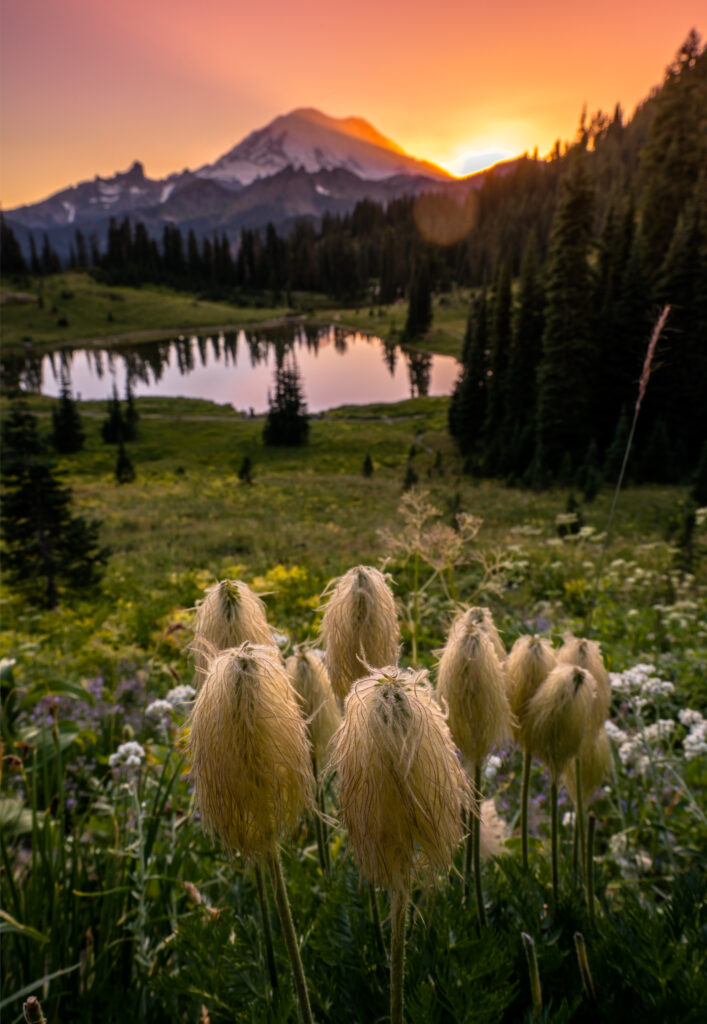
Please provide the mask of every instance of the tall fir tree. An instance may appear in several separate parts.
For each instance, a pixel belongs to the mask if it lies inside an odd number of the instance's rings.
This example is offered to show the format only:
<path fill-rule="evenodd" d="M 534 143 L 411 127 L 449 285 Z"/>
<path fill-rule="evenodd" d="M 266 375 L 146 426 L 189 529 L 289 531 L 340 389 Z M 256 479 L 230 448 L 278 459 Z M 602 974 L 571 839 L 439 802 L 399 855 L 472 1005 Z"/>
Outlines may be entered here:
<path fill-rule="evenodd" d="M 12 583 L 49 608 L 57 607 L 61 587 L 81 591 L 92 586 L 98 581 L 107 558 L 107 551 L 98 544 L 99 523 L 73 514 L 71 490 L 60 482 L 46 444 L 39 434 L 36 418 L 20 403 L 16 403 L 3 423 L 2 498 L 2 540 L 4 571 Z"/>
<path fill-rule="evenodd" d="M 490 342 L 486 394 L 486 417 L 484 427 L 484 469 L 492 476 L 502 472 L 502 463 L 505 455 L 506 439 L 504 435 L 507 378 L 512 336 L 512 306 L 511 269 L 509 261 L 505 260 L 499 269 L 491 307 L 490 324 Z"/>
<path fill-rule="evenodd" d="M 432 298 L 429 262 L 425 256 L 419 256 L 415 262 L 408 291 L 408 312 L 403 334 L 405 339 L 409 340 L 417 338 L 425 334 L 431 325 L 433 316 L 432 309 Z"/>
<path fill-rule="evenodd" d="M 58 403 L 52 410 L 52 443 L 57 451 L 64 454 L 78 452 L 83 446 L 85 437 L 80 415 L 72 396 L 69 375 L 66 368 L 62 366 L 60 395 Z"/>
<path fill-rule="evenodd" d="M 543 353 L 538 373 L 538 406 L 536 430 L 536 446 L 543 454 L 546 469 L 553 476 L 557 474 L 566 451 L 577 462 L 583 457 L 592 435 L 594 404 L 597 400 L 597 353 L 592 331 L 592 277 L 589 261 L 593 221 L 593 191 L 582 159 L 575 156 L 561 185 L 552 227 L 546 279 L 545 326 L 543 336 Z"/>
<path fill-rule="evenodd" d="M 449 409 L 449 426 L 451 434 L 456 438 L 461 452 L 468 457 L 478 456 L 483 444 L 483 427 L 486 419 L 488 323 L 488 314 L 486 294 L 483 290 L 471 304 L 467 321 L 463 352 L 462 373 L 453 393 Z"/>
<path fill-rule="evenodd" d="M 275 374 L 275 394 L 269 397 L 269 409 L 263 432 L 264 443 L 268 445 L 299 446 L 307 442 L 309 428 L 309 423 L 302 388 L 300 375 L 293 358 L 291 365 L 280 365 Z"/>
<path fill-rule="evenodd" d="M 110 444 L 118 444 L 125 438 L 125 424 L 122 413 L 116 385 L 114 383 L 112 397 L 108 402 L 107 411 L 107 415 L 102 425 L 101 431 L 103 442 Z"/>

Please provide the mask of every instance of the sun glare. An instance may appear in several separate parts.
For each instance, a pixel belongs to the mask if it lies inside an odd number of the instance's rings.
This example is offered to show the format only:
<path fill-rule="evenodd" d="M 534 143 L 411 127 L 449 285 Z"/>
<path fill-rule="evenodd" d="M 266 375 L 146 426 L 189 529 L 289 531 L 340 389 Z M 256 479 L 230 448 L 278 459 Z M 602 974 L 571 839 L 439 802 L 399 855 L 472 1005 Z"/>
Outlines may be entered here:
<path fill-rule="evenodd" d="M 499 162 L 510 159 L 518 154 L 510 149 L 498 147 L 480 150 L 463 148 L 451 157 L 435 161 L 441 166 L 457 177 L 463 177 L 488 168 Z"/>

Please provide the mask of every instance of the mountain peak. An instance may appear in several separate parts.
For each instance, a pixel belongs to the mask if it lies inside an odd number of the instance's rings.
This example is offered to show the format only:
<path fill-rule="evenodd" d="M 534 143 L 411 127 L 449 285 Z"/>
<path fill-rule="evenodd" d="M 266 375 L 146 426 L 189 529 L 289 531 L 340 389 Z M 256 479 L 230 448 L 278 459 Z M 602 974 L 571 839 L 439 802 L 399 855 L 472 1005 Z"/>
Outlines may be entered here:
<path fill-rule="evenodd" d="M 211 178 L 227 183 L 249 184 L 257 179 L 275 174 L 287 167 L 301 168 L 311 173 L 342 167 L 364 180 L 380 180 L 402 174 L 428 177 L 439 180 L 452 177 L 447 172 L 433 164 L 410 156 L 362 117 L 354 116 L 335 118 L 313 107 L 301 107 L 276 118 L 263 128 L 253 132 L 231 150 L 210 165 L 205 165 L 196 172 L 200 177 Z"/>

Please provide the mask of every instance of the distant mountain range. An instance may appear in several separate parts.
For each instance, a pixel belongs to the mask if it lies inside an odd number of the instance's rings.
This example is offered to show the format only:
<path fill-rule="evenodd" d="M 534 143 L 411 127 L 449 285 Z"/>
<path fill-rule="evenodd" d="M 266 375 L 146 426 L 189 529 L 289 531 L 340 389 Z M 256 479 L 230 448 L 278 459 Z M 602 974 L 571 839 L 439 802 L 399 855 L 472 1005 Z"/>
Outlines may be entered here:
<path fill-rule="evenodd" d="M 198 238 L 217 232 L 236 242 L 242 228 L 261 228 L 269 222 L 284 230 L 300 217 L 318 220 L 326 213 L 345 213 L 365 197 L 384 204 L 398 197 L 434 190 L 462 195 L 483 185 L 488 170 L 458 180 L 436 165 L 410 156 L 361 117 L 334 118 L 312 108 L 300 108 L 277 118 L 263 128 L 253 132 L 213 163 L 161 179 L 148 179 L 139 160 L 126 171 L 109 178 L 95 178 L 58 192 L 43 201 L 9 210 L 4 214 L 26 253 L 29 248 L 29 235 L 34 234 L 38 247 L 45 232 L 62 260 L 66 260 L 77 229 L 88 239 L 94 234 L 103 246 L 110 218 L 143 221 L 151 235 L 160 235 L 165 224 L 178 225 L 184 232 L 193 229 Z M 497 165 L 496 173 L 508 171 L 517 161 Z"/>

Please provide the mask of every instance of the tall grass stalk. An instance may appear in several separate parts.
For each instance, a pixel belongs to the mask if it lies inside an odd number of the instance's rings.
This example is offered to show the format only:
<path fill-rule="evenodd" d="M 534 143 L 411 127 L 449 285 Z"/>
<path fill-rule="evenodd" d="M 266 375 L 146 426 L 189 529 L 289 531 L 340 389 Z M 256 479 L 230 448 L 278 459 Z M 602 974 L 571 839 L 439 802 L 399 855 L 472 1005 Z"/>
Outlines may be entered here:
<path fill-rule="evenodd" d="M 589 964 L 586 946 L 583 934 L 577 931 L 574 935 L 574 940 L 577 958 L 585 994 L 590 1003 L 596 1003 L 596 993 Z"/>
<path fill-rule="evenodd" d="M 523 754 L 522 784 L 520 816 L 521 814 L 521 831 L 522 865 L 524 870 L 528 869 L 529 860 L 528 851 L 528 806 L 532 756 L 530 750 L 526 749 Z"/>
<path fill-rule="evenodd" d="M 530 935 L 526 933 L 521 933 L 522 940 L 527 961 L 531 994 L 535 1017 L 539 1019 L 542 1015 L 543 1007 L 541 986 L 539 972 L 536 949 L 534 941 Z"/>
<path fill-rule="evenodd" d="M 556 781 L 552 781 L 551 786 L 551 850 L 552 872 L 552 884 L 553 904 L 557 907 L 559 886 L 558 877 L 559 851 L 558 818 L 558 789 Z"/>
<path fill-rule="evenodd" d="M 664 328 L 670 311 L 670 305 L 666 305 L 663 309 L 657 320 L 650 338 L 639 383 L 639 389 L 630 430 L 617 483 L 614 492 L 606 527 L 593 587 L 592 595 L 585 623 L 584 634 L 589 637 L 594 611 L 596 606 L 598 591 L 605 555 L 609 544 L 618 497 L 624 478 L 632 445 L 639 413 L 650 375 L 654 354 L 658 339 Z"/>
<path fill-rule="evenodd" d="M 303 966 L 283 874 L 279 851 L 275 851 L 267 855 L 267 861 L 272 883 L 275 901 L 292 969 L 295 989 L 299 1005 L 301 1017 L 304 1024 L 314 1024 Z"/>
<path fill-rule="evenodd" d="M 575 875 L 579 874 L 580 879 L 584 877 L 585 844 L 584 801 L 581 759 L 578 755 L 575 759 L 576 793 L 575 820 L 575 844 L 576 849 L 575 868 Z"/>
<path fill-rule="evenodd" d="M 588 817 L 587 847 L 586 860 L 586 895 L 588 915 L 590 923 L 593 927 L 595 923 L 595 899 L 594 876 L 594 844 L 596 825 L 596 817 L 591 811 Z"/>
<path fill-rule="evenodd" d="M 404 990 L 405 934 L 405 925 L 408 899 L 406 891 L 396 888 L 391 890 L 391 945 L 390 968 L 390 1014 L 391 1024 L 403 1024 Z"/>
<path fill-rule="evenodd" d="M 476 891 L 477 910 L 480 924 L 482 928 L 486 926 L 487 922 L 482 882 L 480 849 L 481 845 L 481 765 L 477 764 L 474 775 L 474 788 L 473 799 L 475 803 L 475 810 L 472 823 L 475 893 Z"/>
<path fill-rule="evenodd" d="M 254 868 L 264 936 L 268 969 L 271 986 L 274 992 L 278 991 L 279 985 L 275 960 L 272 934 L 264 875 L 262 863 L 258 862 Z"/>

